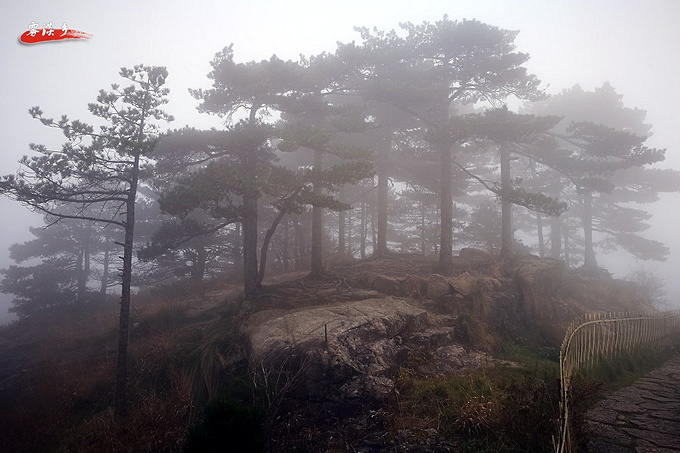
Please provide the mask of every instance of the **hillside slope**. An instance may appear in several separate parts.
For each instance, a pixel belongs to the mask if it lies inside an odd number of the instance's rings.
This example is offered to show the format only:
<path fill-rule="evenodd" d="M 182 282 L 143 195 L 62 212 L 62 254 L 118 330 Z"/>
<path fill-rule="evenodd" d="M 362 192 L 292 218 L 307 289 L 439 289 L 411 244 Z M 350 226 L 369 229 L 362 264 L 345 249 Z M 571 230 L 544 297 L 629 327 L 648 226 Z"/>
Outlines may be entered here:
<path fill-rule="evenodd" d="M 298 273 L 268 279 L 263 296 L 245 301 L 239 286 L 216 284 L 195 289 L 184 286 L 147 290 L 135 297 L 131 349 L 132 416 L 129 424 L 114 423 L 111 411 L 116 336 L 115 301 L 90 306 L 84 314 L 64 309 L 42 319 L 22 320 L 0 331 L 0 445 L 3 451 L 180 451 L 199 451 L 231 429 L 241 432 L 235 438 L 263 439 L 270 451 L 378 451 L 396 443 L 404 444 L 404 451 L 457 451 L 456 441 L 431 428 L 411 431 L 398 428 L 390 411 L 406 379 L 444 379 L 491 366 L 517 367 L 506 352 L 517 346 L 553 359 L 567 323 L 581 312 L 650 310 L 632 286 L 603 274 L 593 278 L 564 270 L 563 262 L 526 255 L 501 263 L 482 251 L 466 249 L 455 259 L 451 271 L 444 275 L 435 272 L 435 263 L 420 256 L 397 255 L 347 263 L 333 268 L 323 279 L 311 280 Z M 222 422 L 226 419 L 253 420 L 252 425 L 219 429 L 219 437 L 205 425 L 214 417 Z M 245 450 L 264 446 L 256 442 Z M 219 405 L 225 398 L 235 404 Z M 436 444 L 443 450 L 427 449 Z"/>

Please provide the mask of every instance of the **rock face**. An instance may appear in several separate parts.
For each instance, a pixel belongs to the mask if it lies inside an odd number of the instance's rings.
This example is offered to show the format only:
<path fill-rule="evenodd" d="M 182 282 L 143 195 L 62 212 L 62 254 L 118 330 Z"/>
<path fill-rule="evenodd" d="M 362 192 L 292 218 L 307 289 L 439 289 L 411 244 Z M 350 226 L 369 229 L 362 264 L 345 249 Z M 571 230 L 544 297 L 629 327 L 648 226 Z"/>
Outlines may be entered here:
<path fill-rule="evenodd" d="M 365 273 L 353 280 L 365 284 L 342 292 L 339 288 L 316 289 L 315 293 L 323 304 L 288 310 L 270 310 L 252 315 L 248 332 L 250 365 L 268 382 L 283 382 L 286 388 L 296 387 L 296 396 L 301 400 L 325 404 L 330 401 L 345 408 L 355 405 L 365 405 L 367 401 L 382 402 L 394 391 L 394 380 L 401 367 L 411 368 L 426 376 L 444 376 L 488 365 L 490 361 L 489 355 L 462 346 L 460 342 L 484 349 L 493 342 L 483 340 L 487 329 L 512 324 L 521 317 L 521 312 L 545 317 L 560 284 L 564 270 L 560 261 L 527 256 L 522 258 L 503 276 L 496 274 L 489 276 L 466 270 L 450 277 L 438 274 L 418 275 L 384 275 L 380 273 Z M 486 264 L 492 257 L 486 253 L 470 249 L 460 254 Z M 459 317 L 466 313 L 471 321 L 466 324 Z"/>
<path fill-rule="evenodd" d="M 532 255 L 527 255 L 519 258 L 515 264 L 508 269 L 508 273 L 515 279 L 522 294 L 525 313 L 530 316 L 550 319 L 556 316 L 553 300 L 558 294 L 561 287 L 565 273 L 564 261 L 551 258 L 542 258 Z"/>
<path fill-rule="evenodd" d="M 458 451 L 457 446 L 445 446 L 436 430 L 429 434 L 419 430 L 402 429 L 396 435 L 388 429 L 390 401 L 397 396 L 395 382 L 399 377 L 440 378 L 499 363 L 485 352 L 492 349 L 495 334 L 511 338 L 524 334 L 527 325 L 554 345 L 562 341 L 565 329 L 557 321 L 570 319 L 566 304 L 578 288 L 560 261 L 523 254 L 499 263 L 487 252 L 466 248 L 453 261 L 451 271 L 445 275 L 433 273 L 435 266 L 412 257 L 399 259 L 390 258 L 357 264 L 337 271 L 337 277 L 319 281 L 306 281 L 277 288 L 275 303 L 267 299 L 260 310 L 246 311 L 249 366 L 267 393 L 272 418 L 289 434 L 280 437 L 277 451 L 292 451 L 298 440 L 298 425 L 311 427 L 303 443 L 311 451 L 343 451 L 351 438 L 353 451 Z M 547 330 L 535 321 L 546 321 L 555 329 Z"/>
<path fill-rule="evenodd" d="M 433 274 L 428 277 L 427 282 L 427 288 L 426 297 L 429 299 L 437 299 L 442 296 L 450 293 L 451 288 L 447 279 L 439 274 Z"/>
<path fill-rule="evenodd" d="M 464 248 L 460 250 L 459 255 L 460 258 L 470 260 L 475 260 L 481 263 L 487 264 L 493 261 L 493 256 L 488 252 L 483 250 L 471 248 Z"/>
<path fill-rule="evenodd" d="M 322 306 L 288 312 L 251 327 L 249 337 L 251 363 L 260 373 L 268 373 L 268 381 L 297 380 L 299 397 L 309 401 L 342 403 L 344 409 L 351 408 L 353 400 L 358 405 L 365 405 L 367 401 L 381 402 L 394 390 L 394 379 L 400 366 L 424 351 L 434 354 L 438 363 L 437 367 L 423 369 L 428 374 L 442 374 L 477 367 L 486 361 L 484 354 L 469 352 L 454 343 L 453 327 L 432 325 L 425 310 L 406 300 L 389 297 L 385 297 Z"/>
<path fill-rule="evenodd" d="M 399 361 L 405 357 L 406 352 L 404 339 L 428 326 L 427 312 L 402 300 L 386 297 L 323 306 L 290 312 L 262 323 L 253 328 L 250 334 L 251 359 L 260 369 L 271 371 L 282 370 L 290 366 L 295 367 L 298 378 L 305 380 L 307 397 L 326 397 L 340 390 L 340 397 L 381 399 L 392 391 L 393 385 L 391 378 Z"/>

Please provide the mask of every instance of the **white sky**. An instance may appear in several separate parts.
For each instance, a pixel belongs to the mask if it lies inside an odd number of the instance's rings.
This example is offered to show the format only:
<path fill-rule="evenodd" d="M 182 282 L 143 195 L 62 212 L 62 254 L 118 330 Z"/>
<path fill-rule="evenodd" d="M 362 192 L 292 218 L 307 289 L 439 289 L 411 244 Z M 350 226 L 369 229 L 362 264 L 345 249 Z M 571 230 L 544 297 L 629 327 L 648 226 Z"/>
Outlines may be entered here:
<path fill-rule="evenodd" d="M 60 133 L 48 130 L 26 112 L 30 106 L 40 105 L 48 117 L 68 116 L 90 122 L 86 104 L 95 100 L 98 90 L 120 81 L 118 70 L 138 64 L 167 66 L 171 101 L 165 109 L 176 117 L 173 128 L 187 124 L 199 127 L 219 126 L 219 118 L 197 114 L 196 103 L 186 88 L 209 88 L 209 62 L 217 51 L 234 42 L 237 61 L 262 60 L 275 54 L 284 59 L 334 50 L 337 41 L 359 40 L 354 25 L 393 29 L 401 22 L 436 21 L 446 14 L 453 19 L 474 18 L 495 26 L 521 31 L 516 41 L 517 50 L 531 54 L 527 67 L 541 79 L 550 93 L 579 84 L 588 91 L 608 80 L 623 97 L 625 105 L 647 110 L 647 121 L 654 126 L 648 146 L 668 148 L 666 166 L 680 169 L 680 90 L 677 85 L 680 72 L 680 0 L 436 0 L 346 1 L 302 0 L 150 1 L 86 2 L 46 0 L 23 2 L 13 0 L 3 5 L 3 20 L 0 29 L 0 150 L 0 175 L 16 171 L 18 159 L 27 152 L 30 141 L 58 147 L 63 141 Z M 680 266 L 680 241 L 677 237 L 679 195 L 664 196 L 664 205 L 649 208 L 655 215 L 648 237 L 664 241 L 673 248 L 669 262 L 652 265 L 667 279 L 670 294 L 680 293 L 680 280 L 672 276 Z M 41 225 L 40 219 L 5 198 L 0 198 L 0 268 L 9 265 L 7 246 L 30 238 L 27 228 L 29 224 Z M 23 45 L 17 40 L 31 22 L 51 22 L 59 29 L 65 21 L 69 27 L 93 34 L 92 40 Z M 601 263 L 620 274 L 626 274 L 632 263 L 622 264 L 602 256 Z"/>

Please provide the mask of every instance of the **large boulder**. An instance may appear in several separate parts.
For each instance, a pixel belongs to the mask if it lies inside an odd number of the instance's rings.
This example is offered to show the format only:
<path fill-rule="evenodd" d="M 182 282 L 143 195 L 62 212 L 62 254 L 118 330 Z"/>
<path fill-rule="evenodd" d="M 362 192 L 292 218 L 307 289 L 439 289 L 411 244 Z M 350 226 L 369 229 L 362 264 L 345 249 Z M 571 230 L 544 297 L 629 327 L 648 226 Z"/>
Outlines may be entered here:
<path fill-rule="evenodd" d="M 478 261 L 481 262 L 489 263 L 493 261 L 493 256 L 488 252 L 483 250 L 472 248 L 462 248 L 459 253 L 460 258 Z"/>
<path fill-rule="evenodd" d="M 448 281 L 454 293 L 460 294 L 465 297 L 469 297 L 476 292 L 487 288 L 480 286 L 481 277 L 475 276 L 468 273 L 464 273 L 448 279 Z"/>
<path fill-rule="evenodd" d="M 563 261 L 552 258 L 543 258 L 533 255 L 524 255 L 517 258 L 508 269 L 509 277 L 514 278 L 521 292 L 523 305 L 526 314 L 536 318 L 555 318 L 555 301 L 562 286 L 565 273 L 565 266 Z"/>
<path fill-rule="evenodd" d="M 428 283 L 426 279 L 422 277 L 408 274 L 402 278 L 401 287 L 401 292 L 403 297 L 411 297 L 419 299 L 423 297 L 427 292 Z"/>
<path fill-rule="evenodd" d="M 483 250 L 471 248 L 464 248 L 459 251 L 459 256 L 453 256 L 453 265 L 465 268 L 476 269 L 486 268 L 491 265 L 494 264 L 495 260 L 494 256 L 490 253 Z"/>
<path fill-rule="evenodd" d="M 396 278 L 384 275 L 379 274 L 377 275 L 373 275 L 369 277 L 369 283 L 371 288 L 381 293 L 389 295 L 397 295 L 400 291 L 400 281 Z"/>
<path fill-rule="evenodd" d="M 450 293 L 451 288 L 447 279 L 441 275 L 437 274 L 433 274 L 428 277 L 427 282 L 427 286 L 426 297 L 429 299 L 437 299 L 442 296 Z"/>
<path fill-rule="evenodd" d="M 392 379 L 399 364 L 405 360 L 409 349 L 405 340 L 416 332 L 423 331 L 428 325 L 427 312 L 403 300 L 386 297 L 336 304 L 291 311 L 251 326 L 249 334 L 249 346 L 251 363 L 257 371 L 266 374 L 269 382 L 295 379 L 305 384 L 301 386 L 306 398 L 327 400 L 337 398 L 344 400 L 354 398 L 382 400 L 393 390 L 394 384 Z"/>
<path fill-rule="evenodd" d="M 479 368 L 488 366 L 495 363 L 490 354 L 467 349 L 458 344 L 449 344 L 435 349 L 432 353 L 432 360 L 419 365 L 418 371 L 429 377 L 445 377 L 450 375 L 457 374 Z"/>

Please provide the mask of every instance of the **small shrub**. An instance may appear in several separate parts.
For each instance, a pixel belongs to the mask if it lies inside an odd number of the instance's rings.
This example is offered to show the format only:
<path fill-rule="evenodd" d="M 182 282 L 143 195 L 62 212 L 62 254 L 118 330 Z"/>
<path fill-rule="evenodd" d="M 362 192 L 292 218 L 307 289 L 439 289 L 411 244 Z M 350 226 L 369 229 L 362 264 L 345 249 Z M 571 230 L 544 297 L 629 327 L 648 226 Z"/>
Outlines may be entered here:
<path fill-rule="evenodd" d="M 470 347 L 488 350 L 493 346 L 493 337 L 486 331 L 486 327 L 483 322 L 473 315 L 468 313 L 462 313 L 457 320 L 457 326 L 463 343 Z"/>
<path fill-rule="evenodd" d="M 409 422 L 404 426 L 396 426 L 400 429 L 417 425 L 425 428 L 428 423 L 436 427 L 445 427 L 444 431 L 448 430 L 451 435 L 464 417 L 459 412 L 467 402 L 476 398 L 485 401 L 492 401 L 494 391 L 489 380 L 484 376 L 477 374 L 465 376 L 452 376 L 445 379 L 419 380 L 405 373 L 399 382 L 401 394 L 398 403 L 399 414 L 397 422 L 404 420 Z"/>
<path fill-rule="evenodd" d="M 497 406 L 495 402 L 482 397 L 473 397 L 464 403 L 458 412 L 456 419 L 456 424 L 460 429 L 469 434 L 476 435 L 482 434 L 490 431 L 496 422 L 497 416 Z"/>
<path fill-rule="evenodd" d="M 146 307 L 144 311 L 136 317 L 131 334 L 136 338 L 143 337 L 155 333 L 163 332 L 186 324 L 190 320 L 188 304 L 171 301 L 155 303 Z"/>
<path fill-rule="evenodd" d="M 519 447 L 524 451 L 551 451 L 552 445 L 552 437 L 557 431 L 559 420 L 559 411 L 560 389 L 558 376 L 548 369 L 536 369 L 518 380 L 513 379 L 503 386 L 500 399 L 500 408 L 497 429 L 508 442 Z"/>
<path fill-rule="evenodd" d="M 463 453 L 498 453 L 498 446 L 488 441 L 486 438 L 470 437 L 471 438 L 462 439 L 460 443 L 461 451 Z"/>
<path fill-rule="evenodd" d="M 468 297 L 471 303 L 472 311 L 478 316 L 483 317 L 487 316 L 489 309 L 489 301 L 484 289 L 485 283 L 483 279 L 479 278 L 476 279 L 469 292 Z"/>
<path fill-rule="evenodd" d="M 603 387 L 602 381 L 597 381 L 586 379 L 582 376 L 578 375 L 572 379 L 569 398 L 570 407 L 571 436 L 577 442 L 584 442 L 587 438 L 584 431 L 585 425 L 586 413 L 601 396 Z"/>

